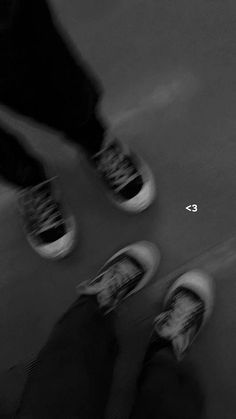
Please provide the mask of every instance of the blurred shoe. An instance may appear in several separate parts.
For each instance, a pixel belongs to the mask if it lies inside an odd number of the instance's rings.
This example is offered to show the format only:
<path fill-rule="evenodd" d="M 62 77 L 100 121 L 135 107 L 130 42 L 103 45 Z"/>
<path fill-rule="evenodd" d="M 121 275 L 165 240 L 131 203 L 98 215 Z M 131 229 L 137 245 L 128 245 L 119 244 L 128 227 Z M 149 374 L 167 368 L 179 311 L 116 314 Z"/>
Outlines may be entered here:
<path fill-rule="evenodd" d="M 110 196 L 114 203 L 124 210 L 135 213 L 141 212 L 150 206 L 155 197 L 155 182 L 151 171 L 145 162 L 136 154 L 128 150 L 127 146 L 122 145 L 118 140 L 113 140 L 105 145 L 105 147 L 99 152 L 93 156 L 92 160 L 99 174 L 105 183 L 109 191 Z"/>
<path fill-rule="evenodd" d="M 26 233 L 28 241 L 35 251 L 43 257 L 53 259 L 65 257 L 71 251 L 75 241 L 75 221 L 73 215 L 68 215 L 54 196 L 55 194 L 52 187 L 52 182 L 54 178 L 45 181 L 35 186 L 26 188 L 19 192 L 18 206 L 22 217 L 24 229 Z"/>
<path fill-rule="evenodd" d="M 172 348 L 177 360 L 181 360 L 188 350 L 210 315 L 213 307 L 213 281 L 206 273 L 198 271 L 189 271 L 181 276 L 173 285 L 169 290 L 165 298 L 164 305 L 164 310 L 155 318 L 153 335 L 163 343 L 165 341 L 171 343 Z"/>
<path fill-rule="evenodd" d="M 99 305 L 102 310 L 107 313 L 115 309 L 119 303 L 130 296 L 143 288 L 152 278 L 156 270 L 160 260 L 160 255 L 158 250 L 154 244 L 145 241 L 141 241 L 126 247 L 119 251 L 107 261 L 98 273 L 96 277 L 90 281 L 77 285 L 77 291 L 78 295 L 95 295 Z"/>

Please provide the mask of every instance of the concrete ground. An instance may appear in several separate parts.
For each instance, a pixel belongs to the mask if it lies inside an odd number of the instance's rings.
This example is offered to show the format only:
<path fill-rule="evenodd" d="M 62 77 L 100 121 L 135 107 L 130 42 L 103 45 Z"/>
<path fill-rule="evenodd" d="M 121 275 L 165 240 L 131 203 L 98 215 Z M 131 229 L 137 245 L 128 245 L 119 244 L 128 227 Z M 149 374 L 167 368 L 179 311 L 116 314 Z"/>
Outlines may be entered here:
<path fill-rule="evenodd" d="M 236 383 L 235 297 L 236 249 L 235 240 L 227 240 L 235 234 L 236 222 L 235 176 L 236 136 L 235 108 L 236 102 L 236 6 L 233 0 L 181 0 L 177 2 L 144 0 L 69 0 L 53 0 L 53 6 L 59 19 L 82 54 L 102 81 L 105 89 L 101 110 L 115 133 L 144 156 L 153 170 L 157 184 L 158 197 L 154 205 L 142 215 L 132 217 L 113 207 L 99 182 L 89 170 L 83 158 L 72 148 L 62 143 L 58 135 L 2 110 L 0 118 L 26 135 L 24 141 L 59 171 L 64 196 L 78 220 L 78 246 L 68 259 L 55 263 L 40 259 L 27 244 L 17 214 L 14 191 L 2 184 L 1 188 L 0 219 L 2 238 L 0 256 L 1 275 L 0 280 L 0 354 L 1 388 L 6 388 L 6 370 L 33 357 L 46 340 L 54 323 L 75 299 L 75 285 L 80 281 L 94 275 L 102 263 L 117 249 L 136 240 L 150 240 L 157 244 L 162 254 L 160 268 L 153 282 L 153 286 L 125 303 L 119 314 L 124 357 L 119 360 L 117 371 L 120 380 L 127 377 L 127 364 L 131 372 L 130 381 L 134 380 L 139 357 L 133 358 L 133 347 L 142 349 L 141 340 L 150 328 L 151 320 L 166 287 L 176 274 L 192 266 L 202 266 L 216 277 L 216 307 L 211 321 L 189 355 L 197 366 L 207 397 L 207 419 L 233 419 L 236 415 L 235 389 Z M 188 212 L 184 207 L 194 203 L 198 205 L 198 213 Z M 120 402 L 114 385 L 114 405 Z M 126 326 L 132 325 L 131 339 Z M 19 383 L 22 377 L 18 371 Z"/>

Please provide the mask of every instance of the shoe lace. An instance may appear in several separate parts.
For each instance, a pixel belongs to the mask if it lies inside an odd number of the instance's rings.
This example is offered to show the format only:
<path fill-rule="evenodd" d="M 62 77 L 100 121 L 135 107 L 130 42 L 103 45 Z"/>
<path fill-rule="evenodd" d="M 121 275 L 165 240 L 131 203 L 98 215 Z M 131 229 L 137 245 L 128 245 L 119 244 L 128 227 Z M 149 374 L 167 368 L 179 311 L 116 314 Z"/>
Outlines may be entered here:
<path fill-rule="evenodd" d="M 134 179 L 138 176 L 137 172 L 126 155 L 116 148 L 111 147 L 106 149 L 102 152 L 100 156 L 98 165 L 98 169 L 108 180 L 112 187 L 118 191 L 123 188 Z"/>
<path fill-rule="evenodd" d="M 36 233 L 39 234 L 46 231 L 50 229 L 56 228 L 63 224 L 63 218 L 61 213 L 59 207 L 58 203 L 54 200 L 49 190 L 45 189 L 35 188 L 31 188 L 25 193 L 24 200 L 24 207 L 26 210 L 27 215 L 32 223 L 33 227 L 32 233 Z"/>
<path fill-rule="evenodd" d="M 177 294 L 174 299 L 172 303 L 170 308 L 160 316 L 157 327 L 158 327 L 158 332 L 162 337 L 169 338 L 172 340 L 179 336 L 184 334 L 189 335 L 185 333 L 192 328 L 192 327 L 203 313 L 204 309 L 203 303 L 199 300 L 194 299 L 189 295 L 183 291 L 181 291 L 181 294 Z"/>
<path fill-rule="evenodd" d="M 139 270 L 132 262 L 125 258 L 123 261 L 115 264 L 102 274 L 101 287 L 98 296 L 99 303 L 103 306 L 105 306 L 111 303 L 111 300 L 115 304 L 118 299 L 125 291 L 127 286 L 132 284 L 132 281 L 134 281 L 138 274 Z M 98 276 L 95 280 L 99 278 Z"/>

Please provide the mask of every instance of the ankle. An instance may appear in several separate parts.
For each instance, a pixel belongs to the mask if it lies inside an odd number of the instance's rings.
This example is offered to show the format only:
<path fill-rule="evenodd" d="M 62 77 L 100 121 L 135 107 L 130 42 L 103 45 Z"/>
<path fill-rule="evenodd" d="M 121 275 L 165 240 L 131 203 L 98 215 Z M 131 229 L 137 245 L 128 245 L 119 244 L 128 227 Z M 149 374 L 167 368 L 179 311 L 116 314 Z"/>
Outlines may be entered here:
<path fill-rule="evenodd" d="M 23 170 L 19 177 L 20 181 L 20 185 L 18 185 L 22 188 L 29 188 L 34 187 L 48 180 L 43 166 L 41 163 L 36 163 L 38 164 L 33 166 L 35 167 L 26 168 Z"/>
<path fill-rule="evenodd" d="M 172 345 L 170 340 L 157 336 L 154 335 L 151 339 L 147 351 L 145 355 L 144 363 L 149 363 L 156 354 L 163 353 L 163 352 L 169 355 L 173 356 Z"/>

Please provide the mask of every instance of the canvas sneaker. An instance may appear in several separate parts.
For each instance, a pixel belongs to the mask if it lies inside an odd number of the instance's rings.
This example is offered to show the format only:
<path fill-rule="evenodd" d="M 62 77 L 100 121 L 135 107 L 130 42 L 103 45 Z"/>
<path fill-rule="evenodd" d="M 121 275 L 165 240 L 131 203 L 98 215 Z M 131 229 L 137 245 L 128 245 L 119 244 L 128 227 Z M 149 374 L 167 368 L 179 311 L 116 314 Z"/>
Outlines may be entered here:
<path fill-rule="evenodd" d="M 148 284 L 156 270 L 160 259 L 160 255 L 158 250 L 154 244 L 145 241 L 141 241 L 126 247 L 119 251 L 110 258 L 100 270 L 95 278 L 90 281 L 77 285 L 77 291 L 78 295 L 95 295 L 100 308 L 106 313 L 107 313 L 115 309 L 119 303 L 141 289 Z"/>
<path fill-rule="evenodd" d="M 27 238 L 30 244 L 38 254 L 46 258 L 61 258 L 66 256 L 71 250 L 74 244 L 75 238 L 75 221 L 73 216 L 66 214 L 65 209 L 62 209 L 61 203 L 55 198 L 53 190 L 52 183 L 55 178 L 51 178 L 35 186 L 26 188 L 19 192 L 18 201 L 18 205 L 22 219 Z"/>
<path fill-rule="evenodd" d="M 154 321 L 154 329 L 153 334 L 163 342 L 165 340 L 171 344 L 174 353 L 177 359 L 181 360 L 184 356 L 210 315 L 213 307 L 213 281 L 206 273 L 199 271 L 189 271 L 181 276 L 173 285 L 168 292 L 164 302 L 164 307 L 163 312 L 156 317 Z"/>
<path fill-rule="evenodd" d="M 151 171 L 145 162 L 136 154 L 123 145 L 118 140 L 114 140 L 106 144 L 104 148 L 93 156 L 92 160 L 100 176 L 103 180 L 108 188 L 109 194 L 114 203 L 124 210 L 136 213 L 141 212 L 150 206 L 155 197 L 155 182 Z"/>

